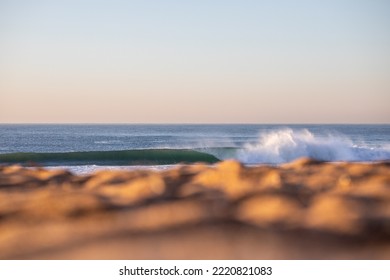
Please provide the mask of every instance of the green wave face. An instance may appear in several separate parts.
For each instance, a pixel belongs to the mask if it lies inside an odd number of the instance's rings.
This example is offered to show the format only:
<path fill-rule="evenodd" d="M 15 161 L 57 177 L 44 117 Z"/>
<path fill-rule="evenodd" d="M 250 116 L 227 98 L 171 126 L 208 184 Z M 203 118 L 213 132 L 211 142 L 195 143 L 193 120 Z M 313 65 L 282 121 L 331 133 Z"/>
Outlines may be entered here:
<path fill-rule="evenodd" d="M 18 153 L 0 154 L 0 164 L 13 164 L 17 163 L 24 164 L 42 164 L 47 166 L 64 165 L 150 165 L 160 165 L 184 163 L 193 163 L 197 162 L 210 163 L 214 163 L 220 160 L 214 156 L 207 153 L 199 152 L 187 149 L 148 149 L 146 150 L 105 151 L 76 152 L 56 153 Z"/>

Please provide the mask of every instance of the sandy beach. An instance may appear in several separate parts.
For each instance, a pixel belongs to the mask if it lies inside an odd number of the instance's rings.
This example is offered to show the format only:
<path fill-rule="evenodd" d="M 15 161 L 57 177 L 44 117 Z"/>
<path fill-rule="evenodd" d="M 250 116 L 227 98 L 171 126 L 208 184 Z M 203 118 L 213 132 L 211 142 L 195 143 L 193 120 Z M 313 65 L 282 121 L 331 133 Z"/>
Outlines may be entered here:
<path fill-rule="evenodd" d="M 390 259 L 390 163 L 325 163 L 304 158 L 278 167 L 268 166 L 246 167 L 235 161 L 226 161 L 213 165 L 196 164 L 179 166 L 165 171 L 140 170 L 128 171 L 103 170 L 87 176 L 75 175 L 65 170 L 49 170 L 41 168 L 27 168 L 16 165 L 0 167 L 0 259 Z"/>

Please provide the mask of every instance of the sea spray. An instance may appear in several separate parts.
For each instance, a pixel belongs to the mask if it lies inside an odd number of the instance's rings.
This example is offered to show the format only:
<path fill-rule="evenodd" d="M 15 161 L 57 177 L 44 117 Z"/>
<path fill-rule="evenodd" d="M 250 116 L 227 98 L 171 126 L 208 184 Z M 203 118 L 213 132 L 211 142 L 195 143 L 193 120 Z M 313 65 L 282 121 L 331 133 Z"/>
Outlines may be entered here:
<path fill-rule="evenodd" d="M 329 161 L 365 161 L 386 160 L 390 159 L 390 150 L 384 147 L 380 148 L 374 148 L 363 145 L 355 145 L 352 140 L 341 134 L 329 134 L 321 136 L 315 135 L 307 129 L 294 130 L 290 128 L 286 128 L 263 133 L 259 137 L 258 142 L 245 144 L 242 149 L 239 149 L 236 154 L 236 158 L 241 162 L 250 164 L 265 163 L 278 164 L 292 161 L 301 157 L 308 157 L 320 160 Z"/>

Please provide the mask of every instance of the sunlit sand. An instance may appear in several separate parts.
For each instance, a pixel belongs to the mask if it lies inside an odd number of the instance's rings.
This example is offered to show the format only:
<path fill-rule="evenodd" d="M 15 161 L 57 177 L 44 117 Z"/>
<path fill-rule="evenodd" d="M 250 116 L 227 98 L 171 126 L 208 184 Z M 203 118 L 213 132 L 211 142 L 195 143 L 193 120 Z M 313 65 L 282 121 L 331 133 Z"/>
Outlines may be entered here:
<path fill-rule="evenodd" d="M 75 175 L 65 170 L 50 170 L 38 168 L 26 168 L 15 165 L 0 167 L 0 258 L 5 259 L 386 259 L 390 258 L 390 164 L 385 162 L 371 163 L 326 163 L 304 158 L 278 167 L 265 165 L 253 167 L 246 167 L 234 161 L 225 161 L 215 165 L 193 164 L 159 171 L 147 170 L 102 170 L 90 175 Z"/>

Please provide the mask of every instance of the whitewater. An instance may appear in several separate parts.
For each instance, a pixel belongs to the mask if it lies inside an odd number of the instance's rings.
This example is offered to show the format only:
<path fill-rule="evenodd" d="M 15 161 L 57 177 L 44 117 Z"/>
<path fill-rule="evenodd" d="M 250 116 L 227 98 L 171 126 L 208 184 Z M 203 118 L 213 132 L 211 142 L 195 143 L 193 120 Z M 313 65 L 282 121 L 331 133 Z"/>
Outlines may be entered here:
<path fill-rule="evenodd" d="M 316 136 L 307 129 L 295 130 L 288 128 L 261 134 L 257 142 L 253 144 L 249 143 L 245 144 L 243 148 L 238 151 L 236 155 L 236 159 L 244 163 L 254 164 L 261 163 L 267 163 L 278 164 L 292 161 L 301 157 L 308 157 L 319 160 L 328 161 L 362 161 L 367 162 L 371 161 L 390 160 L 390 145 L 386 144 L 378 147 L 371 147 L 364 143 L 359 144 L 355 143 L 345 135 L 337 134 L 328 134 L 324 136 Z"/>

